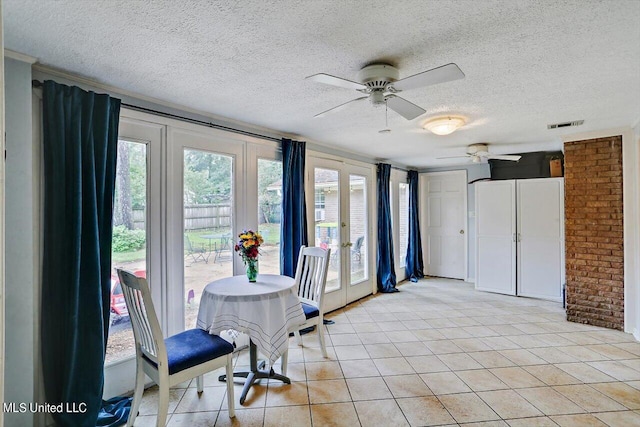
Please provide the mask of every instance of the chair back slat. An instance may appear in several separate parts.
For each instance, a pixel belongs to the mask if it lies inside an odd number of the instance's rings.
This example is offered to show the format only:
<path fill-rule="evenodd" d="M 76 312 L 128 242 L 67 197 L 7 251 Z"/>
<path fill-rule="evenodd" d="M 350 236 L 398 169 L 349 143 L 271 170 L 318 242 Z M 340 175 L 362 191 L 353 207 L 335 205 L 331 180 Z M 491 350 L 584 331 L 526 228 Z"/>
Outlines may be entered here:
<path fill-rule="evenodd" d="M 158 319 L 156 315 L 146 278 L 138 277 L 126 270 L 118 269 L 117 272 L 119 277 L 132 325 L 136 347 L 148 358 L 159 366 L 166 365 L 166 350 Z"/>
<path fill-rule="evenodd" d="M 131 321 L 135 321 L 138 327 L 142 351 L 149 357 L 157 357 L 157 348 L 153 336 L 151 325 L 150 325 L 146 311 L 145 304 L 140 291 L 130 290 L 131 298 L 134 308 L 134 315 Z"/>
<path fill-rule="evenodd" d="M 322 301 L 324 294 L 330 255 L 330 249 L 324 249 L 316 247 L 308 247 L 302 246 L 299 253 L 298 262 L 295 279 L 298 290 L 298 295 L 303 302 L 314 306 L 320 309 L 322 306 Z"/>

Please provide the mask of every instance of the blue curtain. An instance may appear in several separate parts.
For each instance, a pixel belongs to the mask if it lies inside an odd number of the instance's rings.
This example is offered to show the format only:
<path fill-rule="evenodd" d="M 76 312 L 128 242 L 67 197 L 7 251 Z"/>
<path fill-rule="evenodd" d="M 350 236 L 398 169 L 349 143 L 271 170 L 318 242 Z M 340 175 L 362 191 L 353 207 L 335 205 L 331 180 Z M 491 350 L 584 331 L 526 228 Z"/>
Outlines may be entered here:
<path fill-rule="evenodd" d="M 419 178 L 417 171 L 408 171 L 409 191 L 409 204 L 408 208 L 409 212 L 408 227 L 408 245 L 406 259 L 406 276 L 413 282 L 417 282 L 419 279 L 424 277 L 423 268 L 423 260 L 419 222 L 418 202 L 419 198 L 418 184 Z"/>
<path fill-rule="evenodd" d="M 391 216 L 390 193 L 390 176 L 391 166 L 388 164 L 379 163 L 377 173 L 377 186 L 378 234 L 377 267 L 377 279 L 378 291 L 386 293 L 397 292 L 394 262 L 393 241 Z"/>
<path fill-rule="evenodd" d="M 116 170 L 117 140 L 120 100 L 49 81 L 45 81 L 43 90 L 44 228 L 41 323 L 41 335 L 44 383 L 47 402 L 54 405 L 62 404 L 63 412 L 52 414 L 58 426 L 96 426 L 98 420 L 110 416 L 102 411 L 103 371 L 110 315 L 112 211 Z M 107 409 L 114 409 L 114 424 L 123 423 L 128 415 L 127 400 L 122 400 L 120 404 L 105 401 Z"/>
<path fill-rule="evenodd" d="M 283 275 L 294 277 L 296 269 L 300 247 L 308 245 L 306 208 L 304 187 L 305 167 L 305 142 L 293 141 L 289 139 L 282 139 L 283 169 L 283 183 L 280 252 L 280 270 Z"/>

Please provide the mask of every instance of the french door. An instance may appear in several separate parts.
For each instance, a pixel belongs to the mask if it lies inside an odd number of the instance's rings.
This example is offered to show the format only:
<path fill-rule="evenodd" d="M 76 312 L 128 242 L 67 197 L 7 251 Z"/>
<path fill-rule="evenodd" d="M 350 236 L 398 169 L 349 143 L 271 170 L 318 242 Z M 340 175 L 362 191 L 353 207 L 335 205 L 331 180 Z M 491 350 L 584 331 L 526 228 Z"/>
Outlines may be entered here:
<path fill-rule="evenodd" d="M 120 120 L 118 144 L 118 164 L 116 174 L 116 186 L 113 217 L 114 227 L 112 242 L 112 264 L 111 313 L 110 328 L 106 354 L 104 396 L 110 397 L 124 393 L 133 389 L 135 376 L 135 353 L 134 340 L 130 321 L 116 272 L 117 268 L 127 269 L 148 279 L 155 306 L 159 308 L 165 305 L 162 288 L 162 269 L 160 244 L 163 218 L 160 204 L 163 180 L 161 178 L 161 146 L 165 133 L 165 126 L 146 122 L 129 117 L 127 109 L 122 111 Z M 161 325 L 166 328 L 166 321 Z"/>
<path fill-rule="evenodd" d="M 195 326 L 200 297 L 206 284 L 218 278 L 244 274 L 244 265 L 232 248 L 238 232 L 244 229 L 258 230 L 264 237 L 259 266 L 261 273 L 279 273 L 280 217 L 282 168 L 278 145 L 230 133 L 190 125 L 123 109 L 120 120 L 118 160 L 114 214 L 112 304 L 113 313 L 105 367 L 105 399 L 133 390 L 135 377 L 135 349 L 131 326 L 117 281 L 116 268 L 124 268 L 148 279 L 154 303 L 164 334 L 169 336 Z"/>
<path fill-rule="evenodd" d="M 210 281 L 242 273 L 241 261 L 233 250 L 233 245 L 239 229 L 247 227 L 247 217 L 245 213 L 244 146 L 241 141 L 236 141 L 235 135 L 214 131 L 202 131 L 170 127 L 169 136 L 171 143 L 169 163 L 170 184 L 168 189 L 169 213 L 167 234 L 169 267 L 167 292 L 168 296 L 167 309 L 169 335 L 195 327 L 200 299 L 204 288 Z"/>
<path fill-rule="evenodd" d="M 370 221 L 372 185 L 372 168 L 348 164 L 328 159 L 310 158 L 307 171 L 309 187 L 312 191 L 307 191 L 307 204 L 310 246 L 316 246 L 331 249 L 324 304 L 326 311 L 334 310 L 371 293 L 373 289 L 371 226 Z"/>

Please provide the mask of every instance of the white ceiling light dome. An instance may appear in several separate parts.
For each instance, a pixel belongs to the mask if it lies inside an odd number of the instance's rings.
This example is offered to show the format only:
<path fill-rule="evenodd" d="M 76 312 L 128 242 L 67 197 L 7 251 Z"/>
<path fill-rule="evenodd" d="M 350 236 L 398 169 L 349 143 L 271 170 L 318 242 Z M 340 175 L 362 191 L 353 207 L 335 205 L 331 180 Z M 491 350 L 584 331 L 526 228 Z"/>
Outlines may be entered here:
<path fill-rule="evenodd" d="M 452 133 L 465 124 L 466 122 L 465 118 L 460 116 L 444 116 L 440 117 L 433 118 L 427 121 L 423 126 L 426 129 L 437 135 L 447 135 Z"/>

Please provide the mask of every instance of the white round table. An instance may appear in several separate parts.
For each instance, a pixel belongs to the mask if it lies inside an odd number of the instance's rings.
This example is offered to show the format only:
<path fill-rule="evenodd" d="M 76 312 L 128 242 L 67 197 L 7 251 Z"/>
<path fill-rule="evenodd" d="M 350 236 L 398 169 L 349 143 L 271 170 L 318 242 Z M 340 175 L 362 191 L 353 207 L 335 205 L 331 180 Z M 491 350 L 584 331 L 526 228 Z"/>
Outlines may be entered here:
<path fill-rule="evenodd" d="M 197 323 L 197 327 L 216 335 L 230 329 L 247 333 L 250 338 L 250 357 L 251 367 L 249 372 L 237 372 L 234 376 L 246 377 L 245 386 L 239 402 L 244 403 L 248 389 L 254 381 L 263 378 L 275 378 L 290 384 L 289 378 L 271 371 L 262 371 L 258 370 L 256 349 L 269 358 L 271 366 L 287 350 L 289 332 L 306 321 L 297 293 L 294 280 L 287 276 L 259 274 L 255 283 L 250 283 L 245 275 L 220 279 L 210 283 L 204 289 L 200 303 Z"/>

